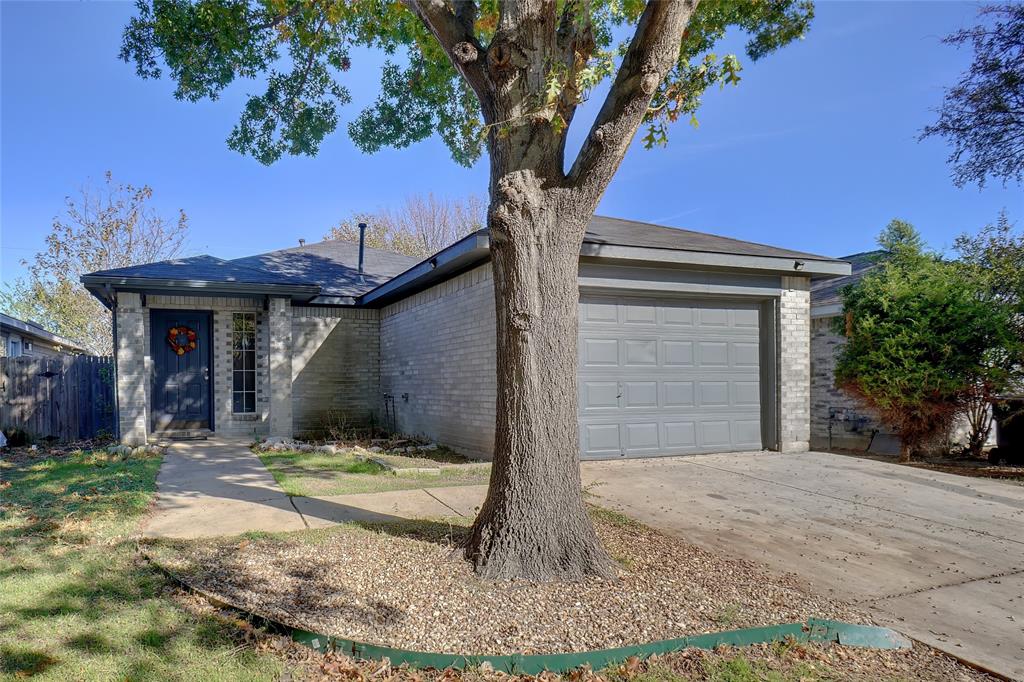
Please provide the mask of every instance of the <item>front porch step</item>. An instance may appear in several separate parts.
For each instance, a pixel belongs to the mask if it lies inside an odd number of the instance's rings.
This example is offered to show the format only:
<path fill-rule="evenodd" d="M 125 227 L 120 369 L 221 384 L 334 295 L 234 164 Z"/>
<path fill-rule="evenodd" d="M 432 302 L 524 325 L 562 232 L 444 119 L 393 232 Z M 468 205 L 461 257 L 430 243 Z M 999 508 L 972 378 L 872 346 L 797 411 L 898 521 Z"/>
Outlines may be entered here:
<path fill-rule="evenodd" d="M 156 444 L 164 442 L 168 442 L 188 440 L 205 440 L 213 436 L 213 432 L 208 429 L 178 429 L 176 430 L 167 430 L 153 433 L 148 436 L 148 442 Z"/>

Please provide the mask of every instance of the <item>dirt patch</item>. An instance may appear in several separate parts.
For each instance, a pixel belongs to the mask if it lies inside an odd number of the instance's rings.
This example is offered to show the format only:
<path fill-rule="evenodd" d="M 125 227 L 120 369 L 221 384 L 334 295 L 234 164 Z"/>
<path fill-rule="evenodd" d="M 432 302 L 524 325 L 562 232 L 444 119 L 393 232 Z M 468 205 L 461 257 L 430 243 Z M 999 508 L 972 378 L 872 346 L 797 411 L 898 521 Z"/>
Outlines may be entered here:
<path fill-rule="evenodd" d="M 970 477 L 995 479 L 1018 483 L 1024 485 L 1024 467 L 1016 466 L 999 466 L 990 464 L 987 459 L 978 459 L 966 457 L 930 457 L 922 459 L 918 459 L 908 463 L 899 462 L 897 457 L 845 450 L 831 450 L 833 454 L 885 462 L 915 468 Z"/>
<path fill-rule="evenodd" d="M 607 512 L 595 511 L 595 524 L 603 545 L 621 566 L 616 580 L 542 585 L 485 582 L 475 577 L 458 547 L 466 529 L 443 522 L 414 522 L 399 525 L 341 526 L 332 529 L 245 540 L 162 543 L 151 548 L 154 556 L 202 588 L 244 608 L 304 629 L 380 644 L 427 651 L 469 654 L 546 653 L 607 648 L 715 631 L 805 620 L 813 616 L 867 622 L 867 617 L 842 603 L 812 594 L 795 574 L 776 575 L 757 563 L 722 557 Z"/>

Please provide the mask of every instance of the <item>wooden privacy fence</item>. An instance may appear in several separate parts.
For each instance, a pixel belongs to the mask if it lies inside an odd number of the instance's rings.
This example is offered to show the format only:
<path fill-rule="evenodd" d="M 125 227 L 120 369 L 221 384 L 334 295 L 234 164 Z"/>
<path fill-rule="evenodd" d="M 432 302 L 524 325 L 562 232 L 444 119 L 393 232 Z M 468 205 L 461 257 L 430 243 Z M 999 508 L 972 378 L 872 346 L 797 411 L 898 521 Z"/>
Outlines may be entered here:
<path fill-rule="evenodd" d="M 0 429 L 6 431 L 13 428 L 21 429 L 38 438 L 51 438 L 67 441 L 92 438 L 102 435 L 115 436 L 114 367 L 112 357 L 62 356 L 57 358 L 11 357 L 0 358 Z"/>

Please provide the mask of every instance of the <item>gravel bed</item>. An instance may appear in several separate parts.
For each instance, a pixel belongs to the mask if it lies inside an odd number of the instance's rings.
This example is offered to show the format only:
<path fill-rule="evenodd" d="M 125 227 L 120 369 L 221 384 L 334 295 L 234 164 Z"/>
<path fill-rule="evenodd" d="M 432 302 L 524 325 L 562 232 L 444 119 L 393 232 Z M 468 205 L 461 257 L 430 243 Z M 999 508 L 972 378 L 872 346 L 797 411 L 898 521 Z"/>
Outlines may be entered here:
<path fill-rule="evenodd" d="M 464 529 L 435 521 L 376 527 L 338 526 L 331 529 L 244 540 L 162 541 L 148 549 L 155 558 L 187 578 L 195 585 L 241 607 L 301 628 L 371 643 L 425 651 L 470 654 L 545 653 L 599 649 L 708 632 L 804 620 L 819 617 L 868 622 L 864 615 L 839 602 L 809 593 L 796 575 L 773 573 L 759 564 L 714 554 L 608 512 L 594 510 L 595 525 L 603 545 L 622 566 L 617 579 L 537 585 L 482 581 L 475 576 L 457 546 Z"/>

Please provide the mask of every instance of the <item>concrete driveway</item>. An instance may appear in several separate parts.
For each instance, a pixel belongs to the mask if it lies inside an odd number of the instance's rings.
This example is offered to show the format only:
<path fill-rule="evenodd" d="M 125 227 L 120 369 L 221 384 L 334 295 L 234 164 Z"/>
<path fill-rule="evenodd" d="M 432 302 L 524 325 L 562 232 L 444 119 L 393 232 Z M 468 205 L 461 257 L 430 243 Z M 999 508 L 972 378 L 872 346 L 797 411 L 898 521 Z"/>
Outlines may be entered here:
<path fill-rule="evenodd" d="M 799 573 L 815 590 L 858 604 L 902 632 L 952 654 L 1012 678 L 1024 679 L 1024 486 L 926 471 L 887 463 L 819 453 L 792 454 L 758 453 L 590 463 L 583 464 L 583 480 L 599 504 L 620 510 L 641 521 L 702 546 L 766 563 L 779 570 Z"/>

